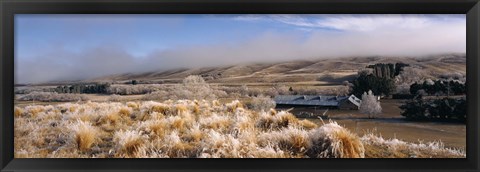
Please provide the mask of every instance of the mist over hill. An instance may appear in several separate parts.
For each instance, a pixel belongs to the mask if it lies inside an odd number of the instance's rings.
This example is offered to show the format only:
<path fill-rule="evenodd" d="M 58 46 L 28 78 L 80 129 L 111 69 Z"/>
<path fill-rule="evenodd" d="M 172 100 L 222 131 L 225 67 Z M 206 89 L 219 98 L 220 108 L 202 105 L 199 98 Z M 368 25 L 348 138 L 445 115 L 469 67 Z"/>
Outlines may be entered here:
<path fill-rule="evenodd" d="M 147 83 L 174 83 L 181 82 L 182 79 L 190 75 L 202 75 L 209 83 L 240 83 L 251 82 L 265 83 L 288 82 L 307 82 L 316 81 L 341 82 L 355 76 L 359 70 L 364 69 L 368 64 L 383 63 L 405 63 L 415 67 L 423 69 L 428 74 L 434 77 L 441 74 L 450 73 L 458 73 L 465 74 L 466 70 L 466 58 L 465 54 L 442 54 L 440 55 L 435 55 L 419 57 L 382 57 L 378 56 L 364 57 L 333 58 L 325 59 L 301 60 L 295 60 L 272 63 L 252 63 L 214 67 L 192 68 L 181 68 L 170 70 L 161 70 L 139 73 L 126 73 L 111 75 L 85 80 L 82 82 L 126 82 L 130 80 L 136 80 L 143 81 Z"/>

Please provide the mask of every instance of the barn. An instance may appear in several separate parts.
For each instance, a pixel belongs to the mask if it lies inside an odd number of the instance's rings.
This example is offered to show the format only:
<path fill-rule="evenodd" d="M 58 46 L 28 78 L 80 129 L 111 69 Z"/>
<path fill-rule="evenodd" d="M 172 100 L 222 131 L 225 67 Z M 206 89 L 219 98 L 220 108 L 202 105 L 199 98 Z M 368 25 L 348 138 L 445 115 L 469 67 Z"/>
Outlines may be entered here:
<path fill-rule="evenodd" d="M 347 96 L 334 96 L 312 95 L 280 95 L 273 98 L 276 103 L 276 107 L 279 108 L 302 107 L 309 107 L 321 109 L 341 109 L 358 110 L 361 100 L 357 98 L 357 97 L 353 95 Z"/>

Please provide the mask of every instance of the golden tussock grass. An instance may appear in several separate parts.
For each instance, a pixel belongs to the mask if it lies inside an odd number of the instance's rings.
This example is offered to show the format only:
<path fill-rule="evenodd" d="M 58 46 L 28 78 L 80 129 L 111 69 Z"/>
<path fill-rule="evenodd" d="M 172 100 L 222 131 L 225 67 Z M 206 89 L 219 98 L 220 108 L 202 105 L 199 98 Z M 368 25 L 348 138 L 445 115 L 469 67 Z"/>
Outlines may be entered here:
<path fill-rule="evenodd" d="M 24 112 L 24 110 L 18 107 L 15 107 L 14 110 L 14 116 L 16 117 L 20 117 Z"/>
<path fill-rule="evenodd" d="M 299 120 L 292 114 L 286 111 L 256 111 L 245 108 L 240 101 L 234 101 L 222 104 L 218 100 L 210 101 L 171 100 L 162 102 L 147 101 L 122 103 L 114 102 L 108 102 L 66 103 L 48 106 L 41 105 L 21 107 L 15 107 L 15 141 L 15 157 L 54 158 L 160 158 L 168 157 L 222 158 L 334 158 L 393 157 L 465 157 L 464 151 L 445 148 L 440 142 L 415 144 L 394 140 L 386 140 L 380 137 L 369 135 L 360 137 L 334 122 L 327 123 L 319 126 L 308 120 Z"/>
<path fill-rule="evenodd" d="M 151 107 L 151 111 L 161 113 L 165 115 L 168 115 L 166 114 L 170 111 L 170 107 L 166 106 L 168 105 L 161 104 L 159 105 L 155 105 Z"/>
<path fill-rule="evenodd" d="M 71 128 L 74 132 L 75 135 L 74 138 L 79 150 L 84 151 L 86 151 L 90 149 L 94 143 L 97 137 L 97 133 L 98 131 L 89 123 L 81 121 L 77 121 L 77 123 L 73 124 Z"/>
<path fill-rule="evenodd" d="M 132 113 L 130 109 L 128 108 L 121 108 L 118 113 L 120 116 L 126 117 L 130 117 L 131 113 Z"/>
<path fill-rule="evenodd" d="M 138 103 L 134 102 L 127 102 L 127 107 L 131 108 L 135 110 L 139 110 L 140 107 Z"/>
<path fill-rule="evenodd" d="M 77 108 L 73 106 L 69 108 L 69 112 L 75 112 Z"/>
<path fill-rule="evenodd" d="M 141 151 L 145 149 L 144 144 L 144 140 L 146 139 L 142 134 L 141 132 L 135 131 L 119 131 L 115 133 L 113 142 L 117 143 L 117 155 L 121 157 L 136 157 L 137 154 Z"/>
<path fill-rule="evenodd" d="M 188 112 L 188 107 L 185 105 L 181 104 L 177 104 L 175 107 L 177 114 L 179 114 L 183 113 Z"/>
<path fill-rule="evenodd" d="M 352 133 L 346 129 L 334 122 L 326 124 L 317 129 L 311 131 L 310 136 L 312 138 L 312 142 L 310 147 L 307 153 L 310 156 L 324 157 L 345 158 L 365 158 L 365 153 L 364 155 L 365 150 L 363 144 L 358 136 Z"/>
<path fill-rule="evenodd" d="M 193 107 L 193 112 L 195 115 L 199 115 L 200 113 L 200 107 L 197 102 Z"/>
<path fill-rule="evenodd" d="M 27 106 L 26 109 L 27 113 L 32 117 L 34 118 L 37 117 L 38 114 L 44 111 L 44 108 L 40 106 Z"/>
<path fill-rule="evenodd" d="M 302 127 L 308 130 L 314 129 L 318 127 L 318 125 L 306 119 L 302 120 L 299 121 L 299 122 Z"/>

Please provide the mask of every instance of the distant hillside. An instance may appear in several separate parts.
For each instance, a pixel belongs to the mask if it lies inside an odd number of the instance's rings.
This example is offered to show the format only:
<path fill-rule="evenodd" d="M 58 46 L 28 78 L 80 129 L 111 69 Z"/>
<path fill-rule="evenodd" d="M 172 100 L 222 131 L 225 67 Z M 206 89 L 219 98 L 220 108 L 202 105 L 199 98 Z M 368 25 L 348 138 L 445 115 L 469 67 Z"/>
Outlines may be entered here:
<path fill-rule="evenodd" d="M 155 71 L 143 73 L 129 73 L 106 76 L 84 81 L 85 82 L 126 82 L 131 80 L 148 81 L 152 83 L 175 83 L 179 82 L 184 78 L 190 75 L 202 75 L 209 83 L 265 83 L 288 82 L 329 82 L 338 83 L 351 78 L 356 75 L 358 70 L 363 69 L 368 65 L 378 63 L 395 63 L 400 62 L 409 64 L 424 69 L 426 73 L 435 76 L 442 74 L 456 72 L 465 74 L 466 70 L 466 59 L 465 54 L 444 54 L 424 57 L 357 57 L 308 60 L 302 60 L 274 63 L 250 64 L 245 64 L 229 66 L 188 69 L 181 69 L 162 71 Z"/>

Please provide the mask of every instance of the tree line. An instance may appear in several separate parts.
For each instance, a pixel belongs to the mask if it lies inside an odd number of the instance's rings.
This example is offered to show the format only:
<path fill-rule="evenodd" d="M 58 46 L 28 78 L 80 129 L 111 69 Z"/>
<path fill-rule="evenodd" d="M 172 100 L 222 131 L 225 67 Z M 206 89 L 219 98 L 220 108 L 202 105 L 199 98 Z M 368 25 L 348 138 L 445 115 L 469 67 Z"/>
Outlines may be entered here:
<path fill-rule="evenodd" d="M 97 83 L 93 84 L 79 84 L 69 85 L 57 86 L 54 90 L 55 92 L 60 93 L 64 93 L 83 94 L 107 94 L 108 89 L 110 86 L 110 84 L 108 83 Z"/>
<path fill-rule="evenodd" d="M 405 116 L 408 120 L 425 121 L 447 121 L 462 122 L 466 122 L 467 111 L 466 100 L 467 99 L 463 98 L 458 99 L 452 98 L 434 99 L 426 100 L 421 98 L 417 98 L 408 101 L 399 108 L 404 111 L 400 115 Z"/>
<path fill-rule="evenodd" d="M 466 85 L 457 81 L 445 81 L 439 80 L 433 81 L 429 80 L 431 81 L 425 81 L 422 83 L 413 83 L 410 87 L 410 93 L 413 95 L 419 94 L 436 95 L 462 95 L 466 94 Z"/>

